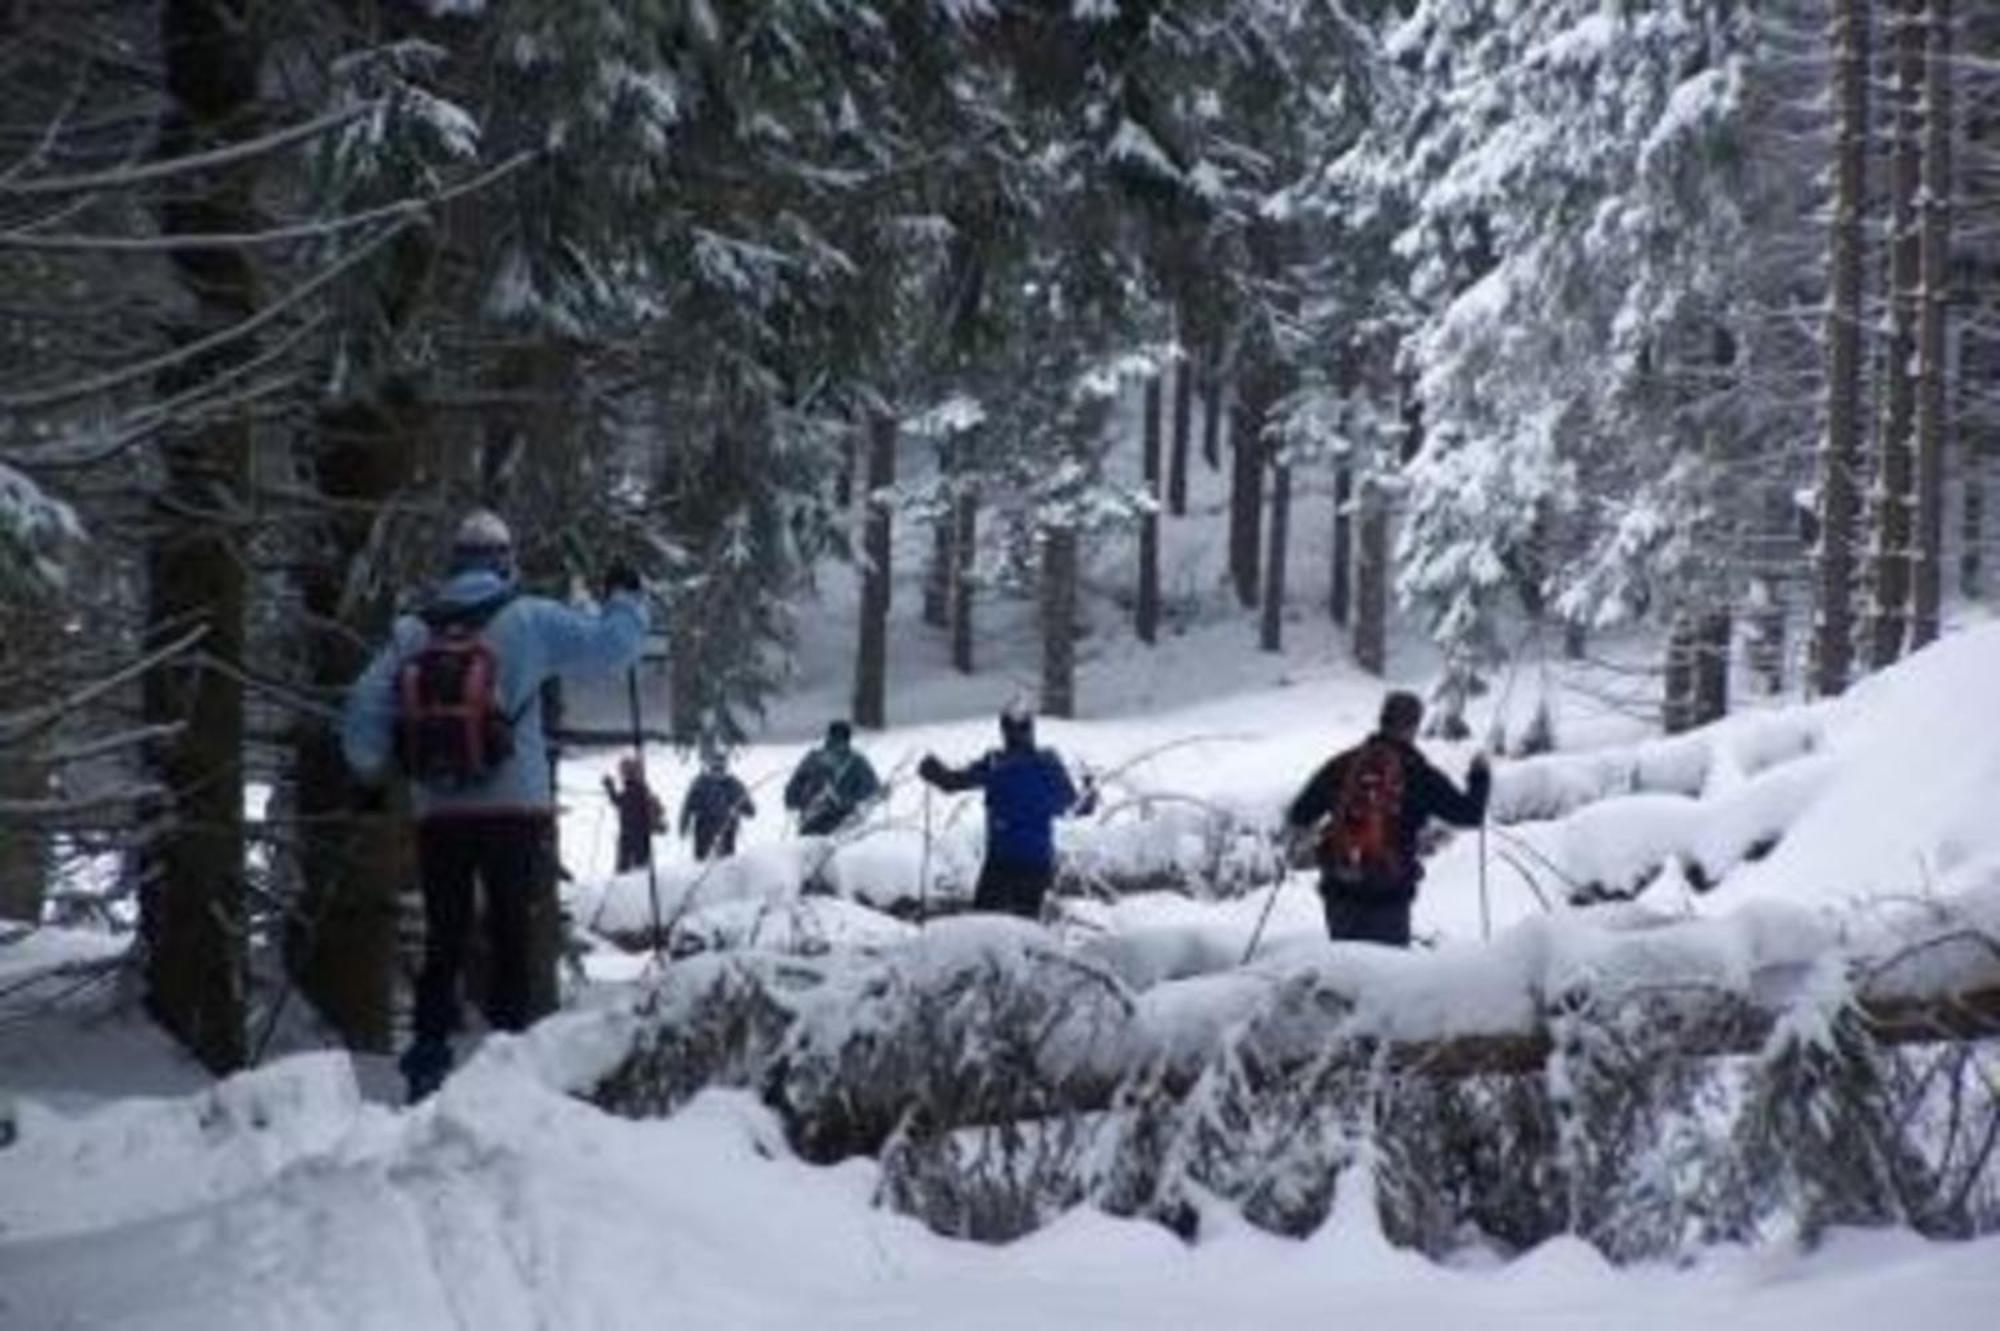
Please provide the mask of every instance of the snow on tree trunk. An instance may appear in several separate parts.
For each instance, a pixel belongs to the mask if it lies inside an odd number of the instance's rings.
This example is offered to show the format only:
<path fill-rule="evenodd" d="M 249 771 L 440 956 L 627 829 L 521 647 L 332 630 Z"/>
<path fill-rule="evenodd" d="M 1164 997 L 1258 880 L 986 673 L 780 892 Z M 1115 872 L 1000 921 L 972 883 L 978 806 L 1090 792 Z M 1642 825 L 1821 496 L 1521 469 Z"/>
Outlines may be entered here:
<path fill-rule="evenodd" d="M 1862 267 L 1867 202 L 1869 29 L 1865 0 L 1834 0 L 1831 16 L 1833 99 L 1836 117 L 1835 162 L 1829 249 L 1830 286 L 1825 323 L 1826 361 L 1824 422 L 1818 462 L 1818 548 L 1815 555 L 1817 600 L 1813 642 L 1813 688 L 1821 696 L 1835 696 L 1846 689 L 1852 668 L 1856 506 L 1856 469 L 1860 462 Z"/>
<path fill-rule="evenodd" d="M 1062 525 L 1049 527 L 1044 533 L 1041 566 L 1041 620 L 1042 652 L 1041 711 L 1050 716 L 1069 718 L 1076 716 L 1075 667 L 1078 597 L 1078 536 L 1074 526 Z"/>
<path fill-rule="evenodd" d="M 1176 364 L 1174 375 L 1174 389 L 1167 483 L 1167 510 L 1174 517 L 1187 515 L 1188 475 L 1192 442 L 1195 368 L 1192 355 L 1183 354 Z"/>
<path fill-rule="evenodd" d="M 1274 654 L 1282 650 L 1282 628 L 1286 581 L 1292 482 L 1292 472 L 1289 463 L 1281 461 L 1274 466 L 1268 546 L 1260 630 L 1260 649 Z"/>
<path fill-rule="evenodd" d="M 1352 510 L 1354 469 L 1346 460 L 1335 462 L 1333 478 L 1332 534 L 1328 609 L 1335 625 L 1347 626 L 1352 610 L 1353 584 L 1353 529 Z"/>
<path fill-rule="evenodd" d="M 855 725 L 878 730 L 886 725 L 887 632 L 890 597 L 892 545 L 892 509 L 898 425 L 894 415 L 880 408 L 869 416 L 867 457 L 862 582 L 853 706 Z"/>
<path fill-rule="evenodd" d="M 1928 0 L 1923 104 L 1921 110 L 1923 134 L 1916 407 L 1916 550 L 1910 634 L 1911 649 L 1922 648 L 1938 636 L 1943 570 L 1944 451 L 1947 434 L 1947 308 L 1950 295 L 1949 254 L 1952 246 L 1953 0 Z"/>
<path fill-rule="evenodd" d="M 1870 539 L 1871 595 L 1867 641 L 1871 668 L 1883 669 L 1901 656 L 1908 630 L 1911 582 L 1912 489 L 1913 485 L 1916 333 L 1921 278 L 1918 209 L 1922 159 L 1920 86 L 1923 75 L 1924 27 L 1920 20 L 1922 0 L 1898 0 L 1893 16 L 1893 71 L 1890 94 L 1893 109 L 1890 174 L 1891 224 L 1888 247 L 1888 293 L 1885 308 L 1886 340 Z"/>
<path fill-rule="evenodd" d="M 1695 726 L 1695 671 L 1696 633 L 1694 617 L 1686 608 L 1679 608 L 1671 617 L 1664 652 L 1663 670 L 1662 727 L 1666 734 L 1681 734 Z"/>
<path fill-rule="evenodd" d="M 977 540 L 978 499 L 976 490 L 967 484 L 953 499 L 954 508 L 951 577 L 951 651 L 953 667 L 961 673 L 970 674 L 974 669 L 974 568 Z"/>
<path fill-rule="evenodd" d="M 147 550 L 145 650 L 158 650 L 197 626 L 203 635 L 190 651 L 147 672 L 141 693 L 145 721 L 172 731 L 154 749 L 154 772 L 172 802 L 149 849 L 141 895 L 147 1008 L 211 1073 L 228 1074 L 246 1062 L 244 765 L 245 711 L 242 683 L 248 578 L 232 520 L 250 504 L 251 424 L 238 412 L 172 428 L 159 444 L 162 469 Z M 257 133 L 259 25 L 233 0 L 168 0 L 159 15 L 167 103 L 156 151 L 168 159 L 249 139 Z M 247 253 L 239 247 L 177 249 L 171 258 L 187 309 L 168 326 L 171 339 L 182 347 L 251 318 L 259 306 L 259 280 Z M 160 233 L 169 236 L 249 232 L 258 228 L 254 159 L 186 174 L 161 195 L 156 212 Z M 163 398 L 187 394 L 236 371 L 256 350 L 250 338 L 240 338 L 162 371 L 155 389 Z"/>
<path fill-rule="evenodd" d="M 1694 726 L 1698 727 L 1720 719 L 1729 712 L 1729 677 L 1734 617 L 1726 605 L 1707 608 L 1698 616 L 1694 641 L 1693 679 L 1691 719 Z"/>
<path fill-rule="evenodd" d="M 1145 495 L 1151 506 L 1140 518 L 1138 583 L 1135 610 L 1135 630 L 1140 641 L 1149 645 L 1156 643 L 1160 610 L 1160 521 L 1159 517 L 1162 445 L 1163 386 L 1159 375 L 1147 379 L 1143 393 L 1142 474 Z"/>

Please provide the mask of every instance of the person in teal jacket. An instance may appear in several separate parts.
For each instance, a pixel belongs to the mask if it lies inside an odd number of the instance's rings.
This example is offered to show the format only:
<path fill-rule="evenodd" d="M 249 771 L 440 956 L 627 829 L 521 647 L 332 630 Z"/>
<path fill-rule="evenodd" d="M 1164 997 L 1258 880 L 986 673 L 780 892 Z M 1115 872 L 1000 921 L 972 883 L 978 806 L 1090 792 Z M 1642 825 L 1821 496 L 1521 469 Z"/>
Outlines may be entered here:
<path fill-rule="evenodd" d="M 417 819 L 418 867 L 425 912 L 424 957 L 416 992 L 413 1042 L 400 1061 L 412 1101 L 433 1091 L 452 1065 L 451 1037 L 460 1024 L 459 986 L 473 920 L 475 883 L 483 888 L 491 976 L 485 1014 L 493 1029 L 518 1031 L 543 1013 L 530 1010 L 554 985 L 534 985 L 532 943 L 539 922 L 553 920 L 555 879 L 551 857 L 555 803 L 538 693 L 551 676 L 620 672 L 638 660 L 648 627 L 638 575 L 622 564 L 605 575 L 605 599 L 593 612 L 518 591 L 510 530 L 497 515 L 478 510 L 461 521 L 453 542 L 448 575 L 421 613 L 397 619 L 390 639 L 349 689 L 340 730 L 345 758 L 363 788 L 379 790 L 397 764 L 413 765 L 406 717 L 414 663 L 443 634 L 475 637 L 491 667 L 493 708 L 507 733 L 473 777 L 447 782 L 412 778 L 412 803 Z"/>

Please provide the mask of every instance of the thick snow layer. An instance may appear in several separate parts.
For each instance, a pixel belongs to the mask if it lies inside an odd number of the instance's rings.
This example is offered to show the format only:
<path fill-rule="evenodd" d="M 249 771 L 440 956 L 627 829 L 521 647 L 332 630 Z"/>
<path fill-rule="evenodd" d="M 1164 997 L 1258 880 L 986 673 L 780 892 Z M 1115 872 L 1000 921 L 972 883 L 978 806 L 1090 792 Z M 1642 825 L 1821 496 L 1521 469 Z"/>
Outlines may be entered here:
<path fill-rule="evenodd" d="M 871 1203 L 877 1172 L 867 1161 L 824 1170 L 795 1162 L 768 1113 L 742 1094 L 707 1092 L 670 1120 L 613 1119 L 561 1093 L 591 1069 L 575 1050 L 618 1043 L 610 1017 L 557 1022 L 524 1040 L 498 1040 L 424 1108 L 397 1114 L 361 1103 L 340 1059 L 302 1059 L 235 1079 L 212 1094 L 122 1106 L 68 1126 L 32 1119 L 16 1146 L 0 1153 L 0 1327 L 22 1331 L 68 1326 L 155 1331 L 419 1331 L 476 1326 L 487 1329 L 707 1327 L 924 1328 L 1137 1328 L 1306 1325 L 1327 1319 L 1414 1328 L 1492 1325 L 1748 1328 L 1809 1325 L 1821 1331 L 1863 1331 L 1890 1322 L 1941 1331 L 1987 1326 L 2000 1280 L 2000 1240 L 1943 1246 L 1896 1234 L 1839 1232 L 1810 1256 L 1785 1247 L 1715 1251 L 1691 1268 L 1614 1270 L 1580 1241 L 1554 1240 L 1508 1264 L 1435 1265 L 1385 1242 L 1363 1185 L 1343 1189 L 1328 1223 L 1302 1243 L 1219 1222 L 1190 1247 L 1155 1226 L 1079 1209 L 1031 1237 L 999 1249 L 951 1242 Z"/>

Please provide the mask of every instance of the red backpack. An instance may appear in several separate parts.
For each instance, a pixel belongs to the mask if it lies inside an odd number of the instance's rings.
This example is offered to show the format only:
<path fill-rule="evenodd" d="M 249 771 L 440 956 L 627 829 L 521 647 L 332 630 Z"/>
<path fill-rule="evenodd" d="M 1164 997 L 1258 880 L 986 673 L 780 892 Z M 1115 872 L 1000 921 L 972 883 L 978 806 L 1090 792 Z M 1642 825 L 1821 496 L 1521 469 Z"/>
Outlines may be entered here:
<path fill-rule="evenodd" d="M 430 639 L 400 667 L 397 684 L 397 754 L 404 771 L 417 782 L 436 789 L 461 789 L 486 779 L 513 755 L 513 717 L 508 715 L 500 695 L 498 654 L 480 635 L 485 624 L 507 604 L 504 600 L 464 610 L 426 614 Z"/>
<path fill-rule="evenodd" d="M 1322 835 L 1321 862 L 1331 876 L 1342 883 L 1380 892 L 1401 889 L 1407 878 L 1405 858 L 1400 848 L 1399 829 L 1404 802 L 1405 778 L 1403 761 L 1394 744 L 1373 738 L 1355 751 L 1348 761 L 1338 798 Z"/>

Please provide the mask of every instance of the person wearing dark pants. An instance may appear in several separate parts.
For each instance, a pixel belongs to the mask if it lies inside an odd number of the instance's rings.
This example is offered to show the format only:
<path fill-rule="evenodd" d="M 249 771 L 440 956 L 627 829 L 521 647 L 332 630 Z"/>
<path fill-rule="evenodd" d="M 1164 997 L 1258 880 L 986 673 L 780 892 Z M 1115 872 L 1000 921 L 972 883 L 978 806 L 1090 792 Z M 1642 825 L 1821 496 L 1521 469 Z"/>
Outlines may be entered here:
<path fill-rule="evenodd" d="M 925 755 L 917 770 L 924 781 L 945 792 L 983 790 L 986 812 L 986 847 L 972 908 L 1037 920 L 1056 873 L 1053 820 L 1068 813 L 1087 815 L 1095 805 L 1095 790 L 1087 780 L 1080 796 L 1056 752 L 1035 746 L 1032 714 L 1017 705 L 1001 715 L 1002 748 L 988 752 L 965 768 L 950 768 L 932 755 Z"/>
<path fill-rule="evenodd" d="M 411 778 L 427 932 L 411 1042 L 400 1061 L 412 1102 L 435 1091 L 452 1065 L 451 1038 L 460 1025 L 460 991 L 477 898 L 487 914 L 488 1022 L 499 1030 L 519 1030 L 552 1006 L 555 987 L 554 787 L 539 696 L 543 682 L 554 676 L 621 671 L 635 661 L 643 645 L 647 619 L 637 573 L 619 564 L 605 574 L 603 600 L 595 612 L 520 593 L 516 584 L 511 533 L 496 514 L 469 514 L 454 535 L 449 575 L 422 613 L 398 618 L 390 641 L 351 686 L 343 712 L 341 738 L 347 763 L 364 787 L 378 790 L 393 764 Z"/>
<path fill-rule="evenodd" d="M 1362 744 L 1336 755 L 1316 771 L 1286 812 L 1289 826 L 1300 833 L 1319 827 L 1320 890 L 1329 938 L 1408 947 L 1411 941 L 1410 910 L 1423 874 L 1418 842 L 1425 825 L 1434 818 L 1460 826 L 1477 826 L 1484 818 L 1492 777 L 1484 756 L 1474 757 L 1463 792 L 1426 760 L 1413 743 L 1423 717 L 1422 702 L 1413 694 L 1396 690 L 1385 697 L 1377 732 Z"/>
<path fill-rule="evenodd" d="M 642 868 L 652 860 L 652 836 L 665 830 L 663 804 L 647 783 L 641 761 L 636 755 L 626 755 L 619 763 L 620 785 L 608 775 L 603 778 L 604 791 L 616 811 L 618 830 L 615 871 L 621 874 Z"/>
<path fill-rule="evenodd" d="M 719 749 L 710 748 L 703 754 L 703 771 L 690 785 L 684 799 L 679 821 L 680 836 L 692 839 L 695 858 L 699 861 L 729 858 L 735 854 L 738 830 L 741 820 L 755 816 L 755 805 L 742 781 L 729 772 L 727 756 Z"/>

